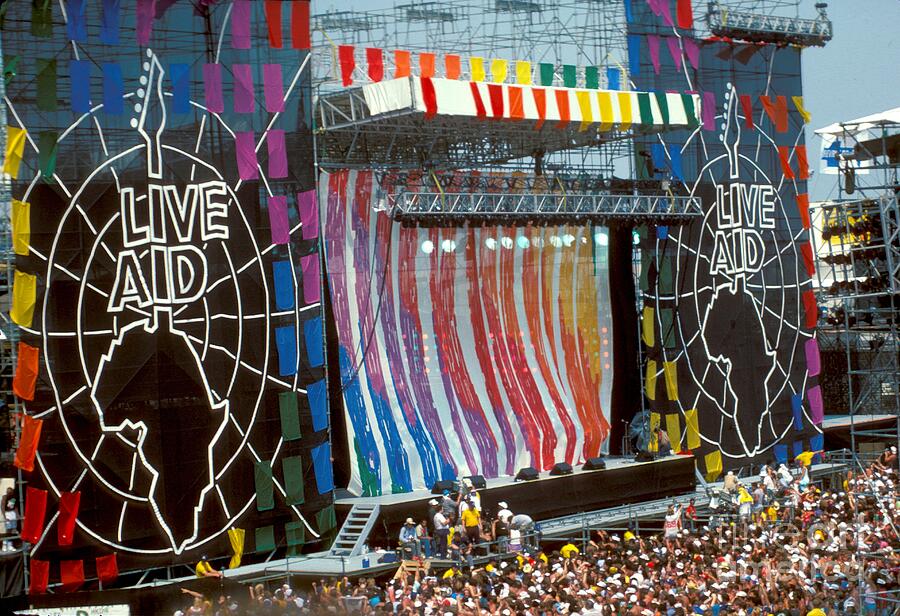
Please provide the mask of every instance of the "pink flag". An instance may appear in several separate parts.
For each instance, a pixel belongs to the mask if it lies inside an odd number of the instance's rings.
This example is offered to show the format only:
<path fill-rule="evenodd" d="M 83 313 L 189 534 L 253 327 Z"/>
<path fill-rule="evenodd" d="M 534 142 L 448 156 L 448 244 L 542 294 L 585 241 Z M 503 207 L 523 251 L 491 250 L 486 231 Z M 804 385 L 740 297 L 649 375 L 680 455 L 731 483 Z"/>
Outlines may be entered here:
<path fill-rule="evenodd" d="M 267 203 L 270 223 L 272 244 L 288 244 L 290 240 L 290 227 L 287 209 L 287 200 L 286 196 L 273 196 L 269 198 Z"/>
<path fill-rule="evenodd" d="M 314 239 L 318 238 L 319 232 L 319 218 L 315 190 L 311 190 L 303 192 L 297 194 L 299 216 L 302 226 L 302 235 L 303 239 Z"/>
<path fill-rule="evenodd" d="M 268 160 L 268 179 L 282 179 L 288 177 L 288 168 L 286 152 L 285 130 L 269 130 L 266 137 L 269 157 Z"/>
<path fill-rule="evenodd" d="M 682 67 L 682 52 L 677 37 L 666 37 L 666 40 L 670 54 L 675 64 L 677 70 L 680 71 Z"/>
<path fill-rule="evenodd" d="M 647 4 L 650 9 L 657 17 L 661 16 L 662 12 L 662 8 L 660 0 L 647 0 Z"/>
<path fill-rule="evenodd" d="M 210 63 L 203 66 L 203 76 L 205 91 L 205 101 L 208 111 L 215 113 L 224 113 L 224 104 L 222 88 L 222 77 L 221 64 L 212 64 Z"/>
<path fill-rule="evenodd" d="M 234 109 L 235 113 L 253 113 L 255 109 L 253 77 L 252 74 L 252 67 L 248 64 L 233 64 L 232 71 L 234 78 Z"/>
<path fill-rule="evenodd" d="M 136 10 L 136 33 L 138 45 L 146 46 L 149 42 L 152 31 L 156 8 L 156 0 L 138 0 Z"/>
<path fill-rule="evenodd" d="M 698 43 L 694 39 L 688 38 L 683 38 L 682 40 L 685 52 L 693 68 L 698 69 L 699 68 L 700 50 Z"/>
<path fill-rule="evenodd" d="M 823 399 L 821 389 L 819 385 L 816 385 L 807 391 L 807 397 L 809 405 L 811 418 L 814 424 L 819 425 L 823 424 L 824 414 Z"/>
<path fill-rule="evenodd" d="M 675 25 L 672 15 L 669 0 L 659 0 L 659 4 L 663 19 L 665 24 L 670 27 L 674 27 Z"/>
<path fill-rule="evenodd" d="M 715 130 L 716 101 L 714 92 L 706 91 L 703 94 L 702 106 L 701 108 L 703 127 L 704 130 Z"/>
<path fill-rule="evenodd" d="M 264 88 L 264 94 L 266 111 L 275 113 L 284 111 L 284 92 L 283 85 L 282 68 L 280 64 L 264 64 L 263 68 Z"/>
<path fill-rule="evenodd" d="M 231 13 L 231 27 L 232 47 L 236 49 L 250 49 L 250 23 L 251 5 L 249 0 L 234 0 Z"/>
<path fill-rule="evenodd" d="M 647 39 L 650 56 L 656 74 L 659 74 L 660 70 L 660 59 L 659 55 L 660 47 L 660 38 L 655 35 L 647 35 Z"/>
<path fill-rule="evenodd" d="M 237 163 L 240 180 L 254 180 L 258 179 L 258 168 L 255 147 L 256 145 L 254 132 L 235 132 L 235 143 Z"/>
<path fill-rule="evenodd" d="M 317 252 L 306 256 L 301 258 L 301 266 L 303 277 L 303 296 L 305 305 L 312 304 L 320 301 L 320 264 Z"/>

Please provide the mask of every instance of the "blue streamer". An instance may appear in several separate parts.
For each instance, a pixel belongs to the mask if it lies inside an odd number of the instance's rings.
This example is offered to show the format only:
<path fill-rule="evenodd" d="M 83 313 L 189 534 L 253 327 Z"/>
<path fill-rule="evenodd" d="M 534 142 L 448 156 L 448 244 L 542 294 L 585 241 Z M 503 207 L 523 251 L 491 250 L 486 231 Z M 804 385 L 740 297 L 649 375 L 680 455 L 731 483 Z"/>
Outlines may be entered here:
<path fill-rule="evenodd" d="M 103 5 L 101 22 L 100 39 L 102 43 L 110 45 L 119 45 L 120 19 L 120 0 L 103 0 Z"/>
<path fill-rule="evenodd" d="M 626 23 L 633 23 L 633 15 L 631 3 L 631 0 L 623 0 L 624 4 L 625 13 L 626 19 Z"/>
<path fill-rule="evenodd" d="M 607 86 L 609 90 L 621 90 L 621 72 L 619 68 L 613 67 L 607 67 L 606 71 L 607 75 Z"/>
<path fill-rule="evenodd" d="M 291 376 L 297 373 L 297 346 L 296 331 L 294 325 L 278 327 L 275 330 L 275 339 L 279 360 L 279 376 Z"/>
<path fill-rule="evenodd" d="M 325 380 L 322 379 L 307 386 L 307 393 L 312 419 L 313 430 L 317 432 L 324 430 L 328 427 L 327 409 L 327 389 Z"/>
<path fill-rule="evenodd" d="M 685 180 L 684 176 L 682 155 L 681 146 L 678 144 L 671 144 L 667 146 L 669 155 L 671 170 L 673 177 L 683 182 Z"/>
<path fill-rule="evenodd" d="M 102 66 L 103 82 L 103 105 L 105 113 L 112 115 L 122 115 L 124 112 L 124 85 L 121 67 L 118 63 L 104 63 Z"/>
<path fill-rule="evenodd" d="M 311 367 L 318 367 L 324 365 L 325 359 L 324 354 L 322 332 L 322 319 L 321 316 L 308 320 L 304 323 L 304 334 L 305 344 L 308 360 Z"/>
<path fill-rule="evenodd" d="M 311 450 L 317 487 L 319 494 L 325 494 L 331 492 L 334 488 L 331 456 L 330 443 L 327 441 Z"/>
<path fill-rule="evenodd" d="M 795 458 L 799 455 L 804 452 L 804 444 L 802 440 L 797 440 L 799 441 L 794 441 L 793 446 L 793 454 Z"/>
<path fill-rule="evenodd" d="M 654 169 L 652 177 L 656 177 L 660 174 L 665 175 L 665 171 L 668 166 L 667 159 L 665 153 L 665 147 L 660 143 L 651 143 L 651 158 Z"/>
<path fill-rule="evenodd" d="M 281 311 L 288 310 L 292 310 L 295 306 L 295 293 L 291 263 L 286 260 L 272 261 L 276 308 Z"/>
<path fill-rule="evenodd" d="M 803 428 L 803 417 L 802 394 L 798 393 L 792 395 L 791 402 L 793 414 L 794 426 L 794 430 L 801 431 Z"/>
<path fill-rule="evenodd" d="M 629 34 L 628 39 L 629 72 L 631 76 L 636 76 L 639 74 L 640 60 L 640 41 L 641 37 L 639 35 Z"/>
<path fill-rule="evenodd" d="M 70 60 L 70 66 L 71 88 L 71 104 L 73 112 L 78 113 L 89 113 L 91 108 L 90 99 L 90 62 L 82 60 Z"/>
<path fill-rule="evenodd" d="M 170 67 L 170 75 L 173 86 L 173 112 L 177 114 L 184 114 L 189 113 L 191 109 L 190 100 L 190 82 L 189 78 L 190 74 L 190 67 L 186 64 L 172 64 Z"/>
<path fill-rule="evenodd" d="M 86 0 L 66 0 L 66 19 L 67 35 L 70 40 L 74 41 L 83 42 L 87 42 L 87 32 L 85 12 L 86 4 Z"/>
<path fill-rule="evenodd" d="M 776 461 L 780 464 L 786 464 L 788 457 L 788 450 L 787 445 L 782 444 L 778 444 L 774 446 L 774 454 Z"/>
<path fill-rule="evenodd" d="M 824 448 L 824 434 L 814 434 L 810 439 L 810 447 L 811 451 L 822 451 Z M 822 462 L 822 456 L 819 452 L 813 457 L 813 461 L 817 463 Z"/>
<path fill-rule="evenodd" d="M 661 225 L 656 228 L 657 239 L 662 240 L 666 240 L 668 237 L 668 226 L 664 225 Z"/>

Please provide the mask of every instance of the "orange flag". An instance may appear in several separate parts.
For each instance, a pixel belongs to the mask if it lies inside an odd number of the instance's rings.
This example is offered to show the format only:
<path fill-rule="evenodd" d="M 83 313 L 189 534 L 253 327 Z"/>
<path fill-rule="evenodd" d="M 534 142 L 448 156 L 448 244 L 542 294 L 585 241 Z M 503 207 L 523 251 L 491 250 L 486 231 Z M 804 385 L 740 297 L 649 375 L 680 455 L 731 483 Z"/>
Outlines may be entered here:
<path fill-rule="evenodd" d="M 22 418 L 22 429 L 19 446 L 16 452 L 14 463 L 15 466 L 27 472 L 32 472 L 34 468 L 34 459 L 40 438 L 43 421 L 27 415 Z"/>
<path fill-rule="evenodd" d="M 13 381 L 12 388 L 15 395 L 25 400 L 33 400 L 38 372 L 38 365 L 39 349 L 20 341 L 18 345 L 17 367 Z"/>

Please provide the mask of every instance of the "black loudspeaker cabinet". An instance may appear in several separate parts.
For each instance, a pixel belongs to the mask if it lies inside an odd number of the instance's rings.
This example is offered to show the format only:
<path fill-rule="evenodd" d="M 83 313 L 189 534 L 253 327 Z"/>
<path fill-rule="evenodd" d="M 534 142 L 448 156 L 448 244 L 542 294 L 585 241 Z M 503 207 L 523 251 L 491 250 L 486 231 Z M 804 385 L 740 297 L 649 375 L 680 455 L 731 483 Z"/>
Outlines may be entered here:
<path fill-rule="evenodd" d="M 641 451 L 636 455 L 635 460 L 637 462 L 648 462 L 654 460 L 654 455 L 649 452 Z"/>
<path fill-rule="evenodd" d="M 593 457 L 586 460 L 582 468 L 584 470 L 604 470 L 606 467 L 604 458 L 600 457 Z"/>
<path fill-rule="evenodd" d="M 572 474 L 573 470 L 572 465 L 564 462 L 559 462 L 554 465 L 549 474 L 552 476 L 556 476 Z"/>
<path fill-rule="evenodd" d="M 476 490 L 483 490 L 487 488 L 485 476 L 481 475 L 473 475 L 463 478 L 470 480 L 472 484 L 472 487 Z"/>
<path fill-rule="evenodd" d="M 432 494 L 442 494 L 446 489 L 452 493 L 458 493 L 458 485 L 456 481 L 450 480 L 440 480 L 435 482 L 431 490 Z"/>
<path fill-rule="evenodd" d="M 533 467 L 525 467 L 519 470 L 515 478 L 516 481 L 526 481 L 535 480 L 539 478 L 539 473 L 537 469 Z"/>

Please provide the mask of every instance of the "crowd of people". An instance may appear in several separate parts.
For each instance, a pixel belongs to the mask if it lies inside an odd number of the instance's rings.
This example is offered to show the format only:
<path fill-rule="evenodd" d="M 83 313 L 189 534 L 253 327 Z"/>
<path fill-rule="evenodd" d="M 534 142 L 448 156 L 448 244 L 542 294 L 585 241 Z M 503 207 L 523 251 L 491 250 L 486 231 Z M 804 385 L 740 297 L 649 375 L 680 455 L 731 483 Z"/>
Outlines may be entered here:
<path fill-rule="evenodd" d="M 462 616 L 481 614 L 541 616 L 559 614 L 650 616 L 723 615 L 822 616 L 860 614 L 883 616 L 896 613 L 900 596 L 900 561 L 895 550 L 900 546 L 896 448 L 890 448 L 863 472 L 849 472 L 841 483 L 820 489 L 810 480 L 807 468 L 814 454 L 802 454 L 795 469 L 766 467 L 751 481 L 727 475 L 720 494 L 711 500 L 712 510 L 699 515 L 693 501 L 687 507 L 671 506 L 658 532 L 596 530 L 586 544 L 520 541 L 532 526 L 519 526 L 506 503 L 496 503 L 496 515 L 488 522 L 474 489 L 455 498 L 448 494 L 432 501 L 431 524 L 408 521 L 398 539 L 398 548 L 412 554 L 448 556 L 454 564 L 403 574 L 383 585 L 372 578 L 323 580 L 301 591 L 285 586 L 270 591 L 259 585 L 239 600 L 223 596 L 216 601 L 200 596 L 185 596 L 183 614 L 248 615 L 337 613 Z M 487 540 L 496 538 L 489 560 L 467 558 Z"/>

